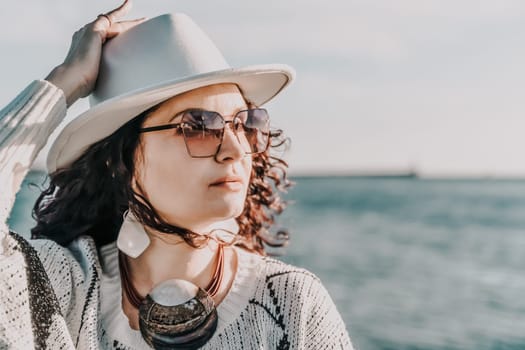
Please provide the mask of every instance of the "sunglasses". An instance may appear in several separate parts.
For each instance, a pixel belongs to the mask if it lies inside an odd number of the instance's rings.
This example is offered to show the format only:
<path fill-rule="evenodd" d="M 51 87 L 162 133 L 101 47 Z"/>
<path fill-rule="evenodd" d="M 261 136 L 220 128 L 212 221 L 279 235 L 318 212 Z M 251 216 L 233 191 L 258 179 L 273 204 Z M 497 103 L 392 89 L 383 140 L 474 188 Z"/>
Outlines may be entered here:
<path fill-rule="evenodd" d="M 143 128 L 138 131 L 142 133 L 171 129 L 176 129 L 177 134 L 182 134 L 184 138 L 185 143 L 189 156 L 196 158 L 215 157 L 219 151 L 223 141 L 226 125 L 230 124 L 233 131 L 239 143 L 246 154 L 255 154 L 265 152 L 269 145 L 270 127 L 268 111 L 265 109 L 257 108 L 242 110 L 235 114 L 232 120 L 225 120 L 223 116 L 217 112 L 198 109 L 192 109 L 186 110 L 176 115 L 174 119 L 181 116 L 181 121 L 176 123 Z"/>

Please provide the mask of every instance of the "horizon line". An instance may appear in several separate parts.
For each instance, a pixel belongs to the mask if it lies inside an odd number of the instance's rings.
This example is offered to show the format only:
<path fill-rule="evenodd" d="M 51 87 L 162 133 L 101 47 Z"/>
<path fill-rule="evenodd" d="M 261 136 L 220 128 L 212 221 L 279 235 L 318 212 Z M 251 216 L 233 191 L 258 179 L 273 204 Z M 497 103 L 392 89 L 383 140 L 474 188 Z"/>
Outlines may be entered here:
<path fill-rule="evenodd" d="M 525 173 L 512 174 L 506 173 L 472 173 L 448 172 L 434 173 L 428 172 L 421 173 L 414 170 L 401 170 L 397 171 L 393 170 L 330 170 L 324 171 L 312 170 L 308 171 L 304 170 L 293 171 L 288 171 L 288 177 L 293 178 L 352 178 L 375 179 L 395 179 L 442 180 L 525 180 Z M 29 173 L 36 173 L 47 174 L 46 170 L 38 168 L 30 168 Z"/>

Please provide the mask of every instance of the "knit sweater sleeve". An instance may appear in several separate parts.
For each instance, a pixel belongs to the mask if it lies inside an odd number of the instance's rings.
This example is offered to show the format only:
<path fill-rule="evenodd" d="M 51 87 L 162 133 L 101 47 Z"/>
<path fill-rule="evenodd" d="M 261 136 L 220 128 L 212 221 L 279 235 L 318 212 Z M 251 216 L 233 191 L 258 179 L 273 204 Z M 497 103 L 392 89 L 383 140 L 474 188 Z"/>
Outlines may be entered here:
<path fill-rule="evenodd" d="M 65 322 L 56 314 L 44 314 L 43 310 L 48 310 L 54 306 L 45 302 L 54 300 L 45 288 L 48 284 L 39 259 L 33 249 L 22 240 L 10 235 L 6 221 L 14 203 L 16 194 L 24 178 L 38 153 L 46 143 L 49 136 L 66 114 L 66 104 L 63 92 L 53 85 L 45 81 L 34 81 L 4 108 L 0 110 L 0 293 L 0 348 L 41 348 L 48 341 L 41 336 L 52 329 L 65 329 Z M 54 340 L 64 349 L 73 346 L 66 337 L 60 336 L 60 332 L 56 331 Z M 35 293 L 39 293 L 40 298 L 31 298 Z M 47 304 L 48 308 L 40 307 Z M 42 328 L 46 332 L 39 332 Z"/>
<path fill-rule="evenodd" d="M 6 221 L 13 206 L 16 194 L 23 180 L 39 152 L 45 145 L 49 136 L 66 115 L 66 103 L 63 91 L 46 81 L 34 81 L 0 112 L 0 182 L 2 186 L 0 193 L 0 243 L 7 236 L 8 230 Z M 1 248 L 5 244 L 0 244 L 0 254 Z"/>

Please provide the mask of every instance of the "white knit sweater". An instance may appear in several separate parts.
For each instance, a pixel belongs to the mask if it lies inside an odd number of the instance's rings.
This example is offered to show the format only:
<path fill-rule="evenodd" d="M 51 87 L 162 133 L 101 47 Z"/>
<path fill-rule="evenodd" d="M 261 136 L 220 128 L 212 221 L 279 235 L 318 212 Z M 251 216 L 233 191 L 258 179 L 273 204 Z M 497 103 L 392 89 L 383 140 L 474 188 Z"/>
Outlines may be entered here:
<path fill-rule="evenodd" d="M 138 332 L 131 329 L 121 307 L 121 288 L 115 243 L 100 248 L 100 259 L 92 239 L 88 237 L 81 237 L 65 248 L 49 240 L 33 240 L 28 242 L 15 233 L 9 233 L 6 221 L 21 183 L 38 152 L 45 145 L 47 138 L 65 116 L 66 107 L 63 93 L 47 81 L 34 81 L 19 96 L 0 112 L 0 181 L 2 188 L 0 195 L 0 349 L 149 349 Z M 309 271 L 289 265 L 269 257 L 262 257 L 235 246 L 238 262 L 238 267 L 230 291 L 218 307 L 219 322 L 216 334 L 202 349 L 353 349 L 344 324 L 332 300 L 318 278 Z"/>

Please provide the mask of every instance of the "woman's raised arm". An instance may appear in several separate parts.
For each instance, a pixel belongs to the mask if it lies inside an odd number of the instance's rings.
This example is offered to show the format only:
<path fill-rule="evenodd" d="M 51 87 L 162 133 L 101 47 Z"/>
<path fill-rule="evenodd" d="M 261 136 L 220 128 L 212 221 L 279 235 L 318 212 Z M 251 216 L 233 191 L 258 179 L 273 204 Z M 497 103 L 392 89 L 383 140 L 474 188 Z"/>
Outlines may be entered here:
<path fill-rule="evenodd" d="M 97 78 L 101 53 L 104 42 L 144 20 L 119 21 L 129 10 L 131 5 L 130 0 L 125 0 L 122 5 L 106 14 L 98 16 L 94 21 L 87 24 L 74 34 L 72 40 L 70 48 L 64 62 L 59 65 L 43 80 L 34 81 L 0 112 L 0 253 L 2 249 L 2 239 L 8 231 L 6 221 L 14 203 L 16 193 L 39 152 L 44 146 L 53 130 L 57 127 L 66 115 L 66 108 L 82 97 L 89 95 L 93 88 Z"/>
<path fill-rule="evenodd" d="M 66 313 L 70 307 L 66 296 L 72 296 L 65 288 L 74 280 L 60 279 L 59 283 L 63 285 L 60 304 L 47 276 L 55 283 L 59 276 L 72 278 L 66 266 L 61 276 L 57 268 L 50 274 L 41 274 L 45 261 L 41 261 L 35 250 L 26 241 L 15 235 L 10 235 L 6 222 L 13 205 L 16 193 L 39 151 L 44 147 L 49 136 L 65 117 L 67 107 L 81 97 L 87 96 L 95 86 L 103 43 L 142 20 L 118 21 L 130 9 L 130 1 L 126 0 L 120 7 L 104 15 L 101 15 L 74 34 L 70 48 L 64 62 L 56 67 L 44 80 L 35 80 L 4 108 L 0 112 L 0 314 L 6 317 L 0 317 L 0 348 L 48 348 L 47 340 L 52 338 L 53 343 L 63 349 L 75 349 L 74 340 L 71 336 L 65 321 Z M 56 250 L 48 255 L 64 264 L 68 260 L 55 249 L 56 245 L 48 244 Z M 42 334 L 50 329 L 52 324 L 55 331 L 54 337 L 46 337 Z"/>

